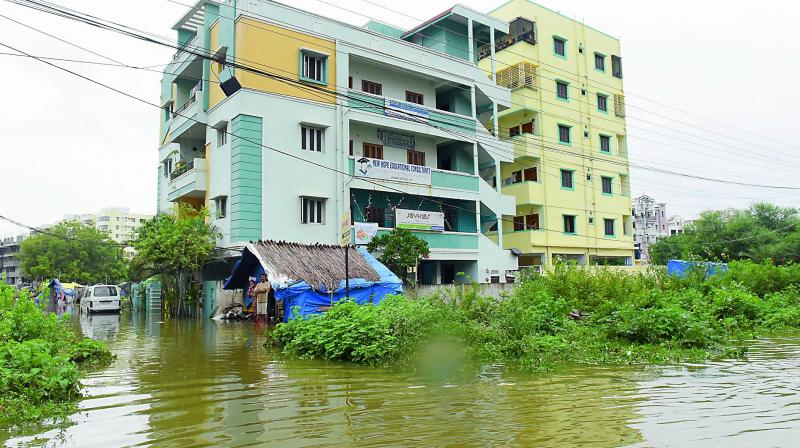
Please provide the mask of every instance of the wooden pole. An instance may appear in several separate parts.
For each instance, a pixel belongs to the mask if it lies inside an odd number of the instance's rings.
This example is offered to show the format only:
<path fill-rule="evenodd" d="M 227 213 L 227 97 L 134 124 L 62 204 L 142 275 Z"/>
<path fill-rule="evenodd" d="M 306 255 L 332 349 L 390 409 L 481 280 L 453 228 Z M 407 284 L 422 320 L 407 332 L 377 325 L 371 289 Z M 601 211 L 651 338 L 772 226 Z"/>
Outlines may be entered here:
<path fill-rule="evenodd" d="M 345 254 L 345 282 L 346 296 L 349 300 L 350 295 L 349 294 L 349 244 L 348 246 L 344 246 Z"/>

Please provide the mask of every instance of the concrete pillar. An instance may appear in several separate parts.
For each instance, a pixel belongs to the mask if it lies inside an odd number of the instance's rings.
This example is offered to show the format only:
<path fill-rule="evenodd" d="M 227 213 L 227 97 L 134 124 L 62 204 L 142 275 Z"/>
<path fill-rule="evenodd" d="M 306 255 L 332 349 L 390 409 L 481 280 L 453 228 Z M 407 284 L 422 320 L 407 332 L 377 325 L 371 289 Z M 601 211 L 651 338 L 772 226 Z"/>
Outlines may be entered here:
<path fill-rule="evenodd" d="M 498 108 L 496 102 L 492 102 L 493 110 L 493 125 L 494 133 L 495 137 L 499 139 L 501 135 L 500 133 L 499 126 Z"/>
<path fill-rule="evenodd" d="M 490 28 L 490 51 L 492 78 L 493 82 L 496 82 L 496 68 L 495 63 L 496 65 L 495 56 L 495 30 L 492 28 Z"/>
<path fill-rule="evenodd" d="M 467 22 L 468 30 L 469 61 L 474 64 L 475 62 L 474 46 L 473 25 L 473 21 L 470 17 Z"/>
<path fill-rule="evenodd" d="M 471 102 L 472 118 L 476 120 L 477 122 L 477 110 L 475 85 L 473 84 L 471 87 Z M 478 127 L 482 124 L 478 123 Z"/>

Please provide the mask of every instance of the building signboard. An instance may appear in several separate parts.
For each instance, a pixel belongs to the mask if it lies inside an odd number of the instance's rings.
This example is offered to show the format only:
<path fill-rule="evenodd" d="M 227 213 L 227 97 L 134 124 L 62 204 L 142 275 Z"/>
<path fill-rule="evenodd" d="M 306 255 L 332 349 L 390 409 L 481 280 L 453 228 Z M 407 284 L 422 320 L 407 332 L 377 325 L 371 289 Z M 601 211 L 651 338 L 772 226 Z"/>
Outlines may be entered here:
<path fill-rule="evenodd" d="M 350 211 L 346 210 L 342 215 L 341 220 L 341 233 L 340 246 L 350 246 L 352 242 L 352 237 L 351 222 Z"/>
<path fill-rule="evenodd" d="M 378 223 L 362 222 L 354 222 L 355 238 L 355 245 L 366 245 L 376 236 L 378 229 Z"/>
<path fill-rule="evenodd" d="M 407 102 L 394 99 L 386 98 L 384 106 L 384 113 L 388 116 L 414 121 L 420 121 L 427 122 L 429 115 L 429 110 L 424 106 L 414 103 Z"/>
<path fill-rule="evenodd" d="M 427 185 L 431 185 L 431 168 L 427 167 L 379 159 L 365 158 L 361 158 L 356 161 L 355 168 L 355 176 L 359 177 L 417 184 Z"/>
<path fill-rule="evenodd" d="M 444 231 L 444 214 L 440 212 L 435 212 L 412 210 L 396 209 L 396 227 L 406 229 L 432 231 Z"/>
<path fill-rule="evenodd" d="M 377 131 L 377 139 L 385 146 L 389 146 L 404 149 L 415 149 L 416 144 L 414 135 L 391 131 L 378 128 Z"/>

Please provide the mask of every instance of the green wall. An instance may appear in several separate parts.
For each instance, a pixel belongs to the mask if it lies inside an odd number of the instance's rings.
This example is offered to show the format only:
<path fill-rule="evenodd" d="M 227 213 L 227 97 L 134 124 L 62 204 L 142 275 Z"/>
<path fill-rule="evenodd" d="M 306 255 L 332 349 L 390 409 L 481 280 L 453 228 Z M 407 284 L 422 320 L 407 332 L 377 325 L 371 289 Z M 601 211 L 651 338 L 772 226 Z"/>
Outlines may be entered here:
<path fill-rule="evenodd" d="M 259 117 L 244 115 L 237 115 L 231 122 L 231 133 L 235 135 L 231 142 L 231 195 L 229 199 L 231 222 L 230 242 L 238 242 L 258 240 L 262 237 L 262 156 L 263 152 L 262 141 L 263 119 Z"/>

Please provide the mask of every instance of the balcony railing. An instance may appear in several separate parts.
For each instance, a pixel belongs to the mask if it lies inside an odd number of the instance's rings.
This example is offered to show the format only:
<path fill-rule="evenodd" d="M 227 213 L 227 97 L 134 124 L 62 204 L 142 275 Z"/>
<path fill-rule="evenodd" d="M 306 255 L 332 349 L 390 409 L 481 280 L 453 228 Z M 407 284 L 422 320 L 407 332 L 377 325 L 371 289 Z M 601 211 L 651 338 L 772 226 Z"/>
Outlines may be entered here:
<path fill-rule="evenodd" d="M 476 132 L 475 120 L 468 116 L 431 108 L 418 104 L 371 94 L 351 89 L 348 93 L 348 105 L 353 109 L 406 120 L 439 128 L 445 130 Z"/>
<path fill-rule="evenodd" d="M 172 114 L 173 118 L 180 115 L 186 110 L 193 105 L 196 101 L 196 93 L 193 93 L 187 101 L 182 105 L 175 110 Z"/>
<path fill-rule="evenodd" d="M 537 44 L 535 31 L 529 31 L 516 35 L 510 35 L 500 39 L 495 44 L 495 51 L 498 52 L 518 42 L 527 42 L 533 45 Z M 491 54 L 491 44 L 486 44 L 478 47 L 478 59 L 480 60 L 490 56 Z"/>
<path fill-rule="evenodd" d="M 190 171 L 194 169 L 194 160 L 192 160 L 175 169 L 170 175 L 170 180 L 173 180 Z"/>

